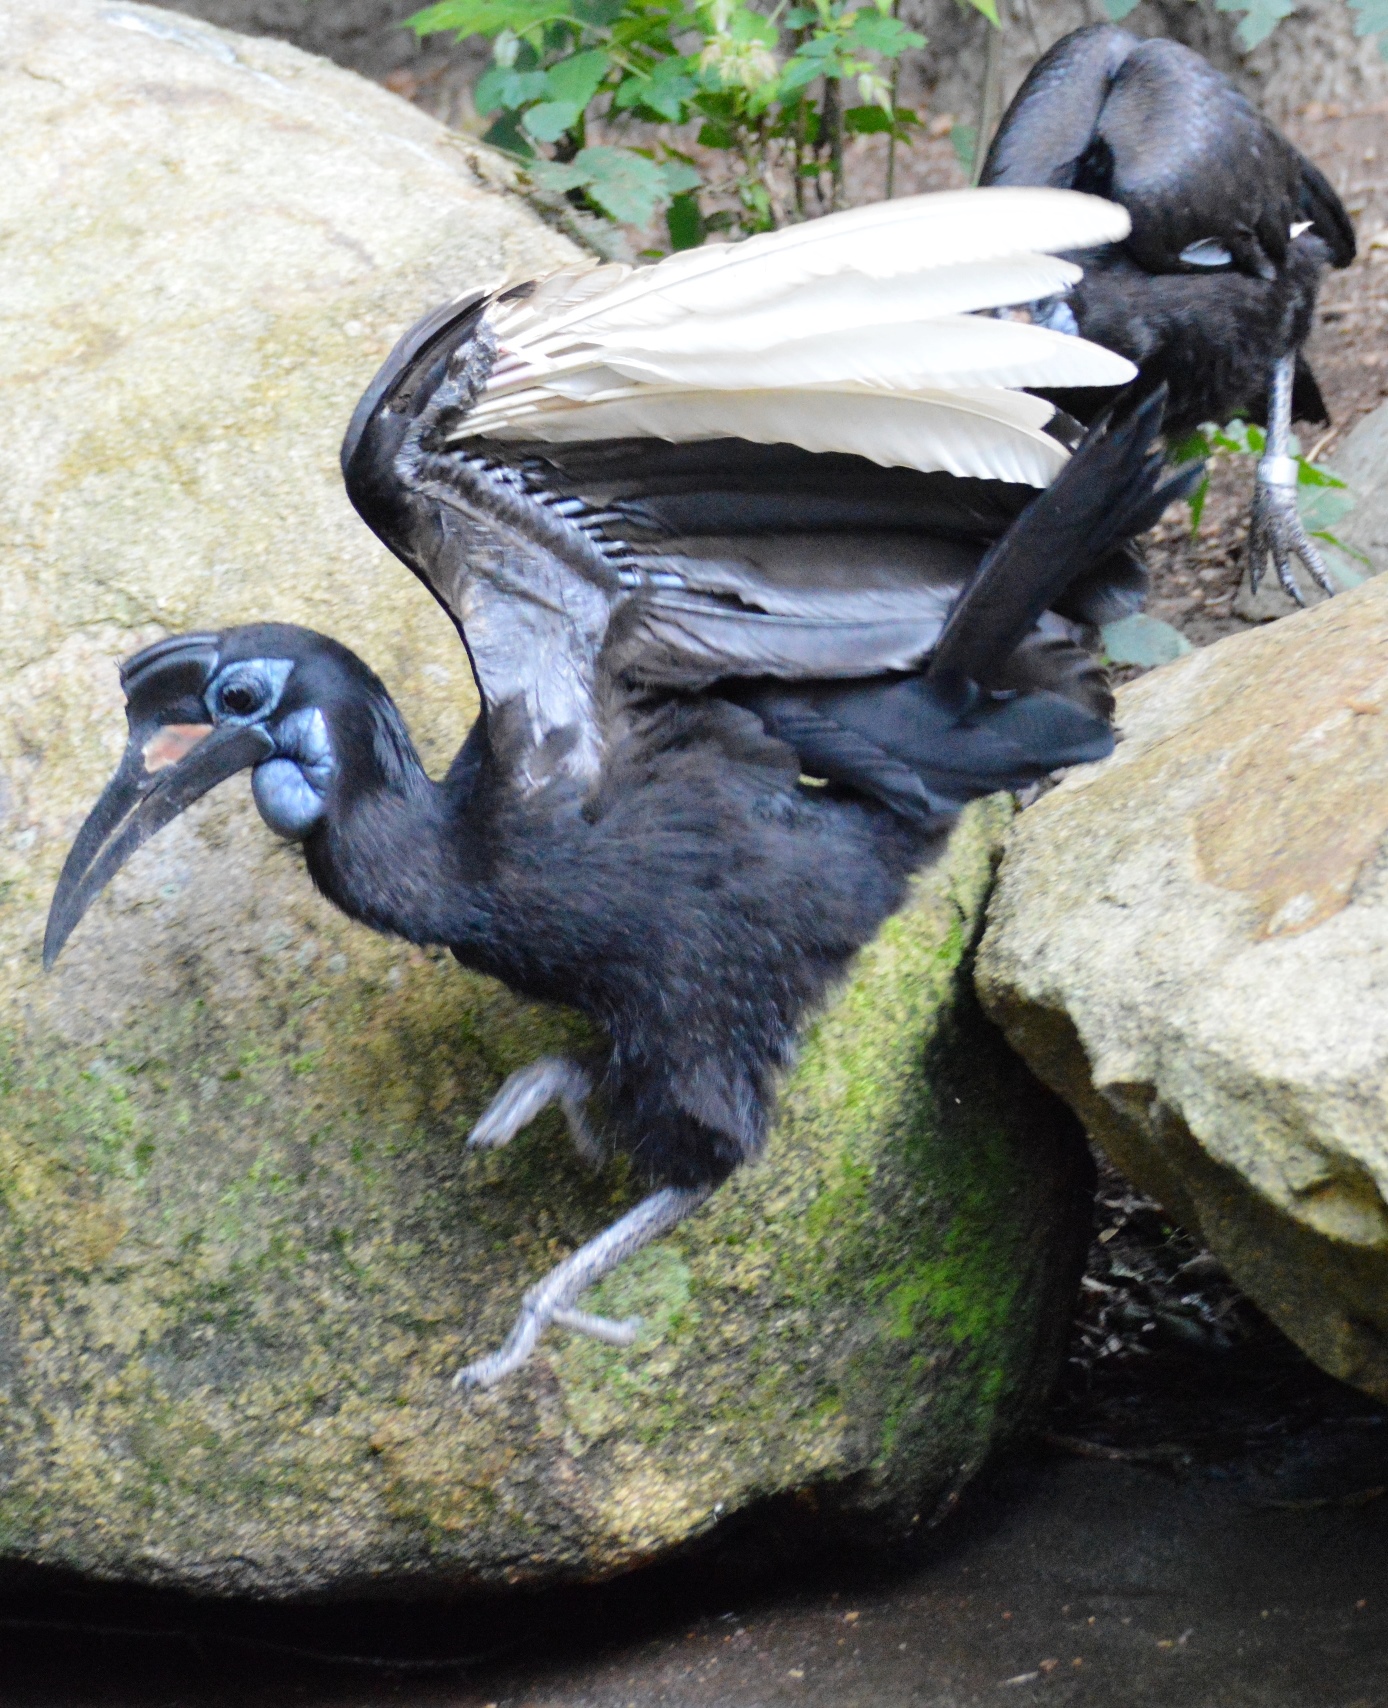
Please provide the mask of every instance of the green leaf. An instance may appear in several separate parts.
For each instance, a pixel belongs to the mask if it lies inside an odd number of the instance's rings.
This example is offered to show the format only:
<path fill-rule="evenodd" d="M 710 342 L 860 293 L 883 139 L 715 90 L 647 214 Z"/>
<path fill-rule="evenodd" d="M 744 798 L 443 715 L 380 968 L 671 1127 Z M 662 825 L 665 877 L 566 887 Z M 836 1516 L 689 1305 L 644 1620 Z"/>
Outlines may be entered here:
<path fill-rule="evenodd" d="M 892 118 L 879 107 L 874 105 L 846 109 L 842 116 L 843 128 L 847 134 L 872 134 L 892 131 L 895 127 Z"/>
<path fill-rule="evenodd" d="M 797 51 L 799 56 L 814 59 L 820 59 L 837 56 L 839 49 L 839 38 L 834 32 L 825 32 L 813 36 L 801 45 Z"/>
<path fill-rule="evenodd" d="M 697 137 L 698 144 L 702 147 L 725 150 L 732 149 L 736 144 L 736 136 L 734 128 L 731 124 L 718 119 L 709 119 L 702 124 Z"/>
<path fill-rule="evenodd" d="M 578 103 L 570 101 L 553 101 L 538 104 L 528 109 L 524 114 L 521 122 L 527 133 L 538 141 L 555 143 L 577 123 L 584 109 Z"/>
<path fill-rule="evenodd" d="M 484 116 L 500 109 L 515 110 L 541 97 L 546 92 L 547 74 L 541 71 L 524 72 L 493 65 L 483 73 L 474 88 L 474 100 L 478 113 Z"/>
<path fill-rule="evenodd" d="M 782 98 L 806 86 L 836 67 L 827 66 L 823 57 L 810 57 L 800 54 L 790 59 L 784 66 L 777 86 L 778 94 Z"/>
<path fill-rule="evenodd" d="M 1312 486 L 1298 490 L 1298 511 L 1309 532 L 1332 530 L 1342 523 L 1356 506 L 1356 496 L 1343 487 L 1339 489 Z"/>
<path fill-rule="evenodd" d="M 693 164 L 683 159 L 661 161 L 657 166 L 663 177 L 667 191 L 672 196 L 678 196 L 700 188 L 703 182 L 701 174 Z"/>
<path fill-rule="evenodd" d="M 852 27 L 843 38 L 852 45 L 860 46 L 889 58 L 899 57 L 904 52 L 925 46 L 925 37 L 906 27 L 898 18 L 865 11 L 857 14 Z"/>
<path fill-rule="evenodd" d="M 589 181 L 589 174 L 574 163 L 563 163 L 541 160 L 535 162 L 529 169 L 530 180 L 539 188 L 558 194 L 565 194 L 571 190 L 584 187 Z"/>
<path fill-rule="evenodd" d="M 1139 4 L 1139 0 L 1102 0 L 1104 12 L 1111 21 L 1118 22 L 1129 15 Z"/>
<path fill-rule="evenodd" d="M 967 173 L 972 172 L 977 143 L 977 131 L 975 126 L 964 124 L 955 124 L 948 135 L 956 157 L 962 169 Z"/>
<path fill-rule="evenodd" d="M 706 229 L 697 197 L 691 193 L 675 195 L 666 211 L 666 223 L 672 249 L 676 251 L 698 247 L 705 239 Z"/>
<path fill-rule="evenodd" d="M 1295 10 L 1294 0 L 1215 0 L 1216 9 L 1227 12 L 1241 12 L 1245 14 L 1235 32 L 1241 46 L 1248 52 L 1268 37 L 1280 21 Z"/>
<path fill-rule="evenodd" d="M 1210 479 L 1207 473 L 1190 496 L 1188 501 L 1190 514 L 1190 533 L 1193 538 L 1198 532 L 1204 509 L 1210 489 Z"/>
<path fill-rule="evenodd" d="M 503 114 L 484 132 L 482 141 L 505 152 L 528 159 L 533 157 L 534 149 L 520 128 L 519 114 L 508 112 Z"/>
<path fill-rule="evenodd" d="M 627 0 L 572 0 L 572 15 L 579 21 L 593 28 L 607 28 L 616 22 L 626 8 Z"/>
<path fill-rule="evenodd" d="M 1261 455 L 1265 447 L 1265 435 L 1264 430 L 1241 419 L 1235 419 L 1220 427 L 1208 427 L 1206 433 L 1210 454 L 1227 453 Z"/>
<path fill-rule="evenodd" d="M 1354 31 L 1357 36 L 1365 36 L 1388 30 L 1388 0 L 1349 0 L 1350 9 L 1355 14 Z"/>
<path fill-rule="evenodd" d="M 755 12 L 744 8 L 733 15 L 730 21 L 729 32 L 735 42 L 759 42 L 773 49 L 778 45 L 779 32 L 775 23 Z"/>
<path fill-rule="evenodd" d="M 1192 644 L 1172 626 L 1144 613 L 1139 613 L 1105 625 L 1100 632 L 1101 645 L 1108 662 L 1117 665 L 1130 665 L 1148 668 L 1171 662 L 1193 650 Z"/>
<path fill-rule="evenodd" d="M 585 109 L 593 98 L 611 67 L 612 61 L 606 52 L 595 49 L 573 55 L 554 66 L 547 73 L 548 87 L 547 92 L 555 103 L 572 103 L 580 110 Z"/>
<path fill-rule="evenodd" d="M 625 223 L 643 225 L 670 200 L 663 172 L 654 162 L 629 150 L 602 145 L 582 149 L 573 163 L 587 174 L 586 186 L 589 197 L 612 218 Z"/>
<path fill-rule="evenodd" d="M 894 133 L 900 139 L 905 140 L 910 127 L 920 125 L 919 115 L 913 109 L 898 107 L 889 116 L 882 107 L 875 105 L 845 109 L 842 118 L 845 133 L 852 134 Z"/>
<path fill-rule="evenodd" d="M 671 123 L 683 122 L 686 101 L 698 90 L 698 84 L 687 72 L 683 58 L 676 56 L 660 61 L 649 75 L 632 75 L 623 80 L 614 99 L 614 107 L 618 110 L 640 107 Z"/>
<path fill-rule="evenodd" d="M 1214 449 L 1210 439 L 1202 428 L 1197 427 L 1179 441 L 1169 446 L 1167 452 L 1167 461 L 1176 466 L 1210 456 Z"/>
<path fill-rule="evenodd" d="M 571 18 L 572 13 L 570 0 L 440 0 L 406 20 L 407 26 L 420 36 L 447 31 L 454 33 L 460 39 L 475 35 L 494 36 L 507 27 L 520 34 L 554 20 Z"/>
<path fill-rule="evenodd" d="M 1348 484 L 1327 467 L 1312 462 L 1304 458 L 1298 458 L 1298 484 L 1307 486 L 1345 488 Z"/>

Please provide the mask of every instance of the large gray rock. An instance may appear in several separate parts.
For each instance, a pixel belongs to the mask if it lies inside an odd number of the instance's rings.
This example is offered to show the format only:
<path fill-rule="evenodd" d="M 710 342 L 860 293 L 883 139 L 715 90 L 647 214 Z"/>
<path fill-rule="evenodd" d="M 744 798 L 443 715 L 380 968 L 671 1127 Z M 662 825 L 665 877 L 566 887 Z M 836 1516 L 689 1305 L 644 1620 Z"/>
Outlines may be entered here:
<path fill-rule="evenodd" d="M 1345 480 L 1354 499 L 1353 508 L 1333 525 L 1336 536 L 1361 557 L 1353 566 L 1360 574 L 1378 574 L 1388 570 L 1388 404 L 1382 405 L 1358 423 L 1330 460 L 1335 472 Z"/>
<path fill-rule="evenodd" d="M 929 1518 L 1036 1409 L 1060 1358 L 1084 1223 L 1083 1160 L 1071 1121 L 1010 1055 L 972 1003 L 966 965 L 1007 812 L 980 807 L 813 1031 L 765 1165 L 735 1180 L 696 1221 L 612 1278 L 598 1307 L 645 1314 L 648 1336 L 625 1353 L 553 1334 L 526 1372 L 480 1398 L 453 1397 L 449 1372 L 499 1340 L 527 1282 L 631 1200 L 619 1171 L 588 1179 L 549 1120 L 499 1154 L 465 1155 L 460 1141 L 506 1072 L 581 1035 L 574 1017 L 535 1010 L 451 963 L 355 929 L 322 902 L 234 787 L 215 793 L 141 852 L 84 923 L 51 979 L 38 968 L 44 911 L 67 844 L 123 745 L 115 660 L 165 630 L 275 616 L 332 630 L 382 671 L 435 766 L 457 743 L 475 707 L 463 652 L 439 611 L 350 515 L 335 464 L 351 405 L 393 336 L 421 310 L 473 284 L 544 268 L 572 254 L 516 200 L 487 186 L 488 162 L 392 96 L 279 44 L 246 40 L 125 4 L 6 2 L 0 10 L 0 200 L 10 429 L 0 447 L 0 1468 L 0 1558 L 227 1593 L 489 1585 L 608 1573 L 700 1535 L 748 1504 L 781 1494 L 824 1522 L 893 1534 Z"/>
<path fill-rule="evenodd" d="M 1196 652 L 1120 692 L 1121 746 L 1106 764 L 1076 772 L 1020 819 L 1008 847 L 979 959 L 979 985 L 986 1007 L 1039 1075 L 1067 1098 L 1114 1161 L 1208 1245 L 1255 1301 L 1324 1368 L 1388 1400 L 1388 789 L 1388 579 L 1378 578 L 1311 611 Z"/>

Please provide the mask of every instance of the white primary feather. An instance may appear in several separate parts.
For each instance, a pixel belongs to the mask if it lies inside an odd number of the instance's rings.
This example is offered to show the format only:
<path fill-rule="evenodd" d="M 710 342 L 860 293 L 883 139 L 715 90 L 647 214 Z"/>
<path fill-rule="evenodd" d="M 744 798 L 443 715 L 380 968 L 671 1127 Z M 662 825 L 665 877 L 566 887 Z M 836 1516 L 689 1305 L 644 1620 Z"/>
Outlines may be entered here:
<path fill-rule="evenodd" d="M 657 326 L 622 326 L 596 333 L 585 322 L 571 325 L 562 311 L 601 289 L 611 289 L 635 270 L 615 265 L 570 271 L 542 281 L 528 301 L 496 305 L 488 319 L 505 350 L 530 357 L 589 344 L 688 350 L 759 349 L 770 342 L 844 326 L 907 321 L 945 314 L 969 313 L 1039 300 L 1070 290 L 1083 275 L 1077 264 L 1047 255 L 1022 253 L 993 261 L 952 263 L 869 283 L 853 270 L 803 283 L 772 303 L 729 314 L 691 313 Z"/>
<path fill-rule="evenodd" d="M 648 269 L 632 270 L 606 297 L 579 303 L 549 320 L 548 330 L 583 330 L 587 335 L 665 321 L 689 313 L 729 313 L 774 300 L 814 280 L 848 272 L 869 279 L 887 279 L 963 263 L 1004 259 L 1028 252 L 1050 253 L 1084 249 L 1123 239 L 1131 228 L 1128 214 L 1116 204 L 1068 190 L 1022 187 L 994 187 L 917 196 L 853 209 L 734 243 L 679 252 Z"/>
<path fill-rule="evenodd" d="M 1067 454 L 1041 431 L 1054 410 L 1012 388 L 1120 385 L 1136 372 L 1125 360 L 1082 340 L 976 312 L 1053 295 L 1075 284 L 1081 269 L 1046 251 L 1088 248 L 1126 235 L 1129 216 L 1111 203 L 1061 190 L 994 188 L 911 198 L 864 207 L 731 245 L 684 252 L 646 269 L 605 266 L 553 275 L 522 301 L 496 304 L 488 316 L 499 343 L 497 364 L 463 434 L 535 442 L 643 435 L 680 440 L 730 436 L 859 454 L 882 463 L 1047 484 Z"/>
<path fill-rule="evenodd" d="M 860 274 L 846 273 L 810 281 L 768 305 L 729 315 L 691 314 L 656 328 L 635 327 L 582 335 L 598 347 L 653 348 L 672 351 L 760 349 L 772 343 L 848 327 L 917 321 L 942 315 L 970 313 L 1042 299 L 1070 290 L 1082 277 L 1082 269 L 1070 261 L 1024 253 L 1001 261 L 960 263 L 884 280 L 865 281 Z M 554 341 L 562 348 L 572 335 L 561 332 Z"/>
<path fill-rule="evenodd" d="M 633 387 L 577 404 L 551 397 L 542 408 L 516 412 L 505 427 L 507 441 L 564 443 L 584 440 L 646 436 L 677 442 L 733 436 L 758 443 L 792 443 L 812 452 L 849 452 L 880 464 L 1047 486 L 1067 460 L 1065 448 L 1041 430 L 1054 412 L 1051 405 L 1026 393 L 986 390 L 901 395 L 845 388 L 715 391 L 680 388 Z"/>
<path fill-rule="evenodd" d="M 924 321 L 837 329 L 832 337 L 799 337 L 760 348 L 741 346 L 715 353 L 631 347 L 606 339 L 601 346 L 605 367 L 632 380 L 730 390 L 805 387 L 850 383 L 896 392 L 995 386 L 1005 388 L 1121 385 L 1134 376 L 1132 364 L 1103 347 L 1029 324 L 951 314 Z"/>

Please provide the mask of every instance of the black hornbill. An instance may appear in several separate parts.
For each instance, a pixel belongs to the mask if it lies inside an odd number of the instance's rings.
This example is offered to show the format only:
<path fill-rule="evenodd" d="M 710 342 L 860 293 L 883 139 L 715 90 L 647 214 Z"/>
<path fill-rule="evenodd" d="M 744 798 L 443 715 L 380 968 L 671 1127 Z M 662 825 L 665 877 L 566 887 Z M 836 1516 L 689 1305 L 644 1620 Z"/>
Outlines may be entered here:
<path fill-rule="evenodd" d="M 1124 216 L 1087 199 L 1030 190 L 923 199 L 643 270 L 600 269 L 446 307 L 407 332 L 361 400 L 341 448 L 346 488 L 363 519 L 438 597 L 469 649 L 483 709 L 442 781 L 427 777 L 386 688 L 359 659 L 329 637 L 271 622 L 159 640 L 122 667 L 130 734 L 125 759 L 75 840 L 52 905 L 44 954 L 50 965 L 91 900 L 136 847 L 201 794 L 246 766 L 269 827 L 302 844 L 311 879 L 337 907 L 376 930 L 439 946 L 526 996 L 578 1007 L 608 1036 L 599 1061 L 544 1059 L 512 1076 L 476 1125 L 472 1145 L 499 1146 L 556 1101 L 582 1150 L 595 1151 L 584 1105 L 598 1096 L 604 1132 L 654 1188 L 639 1204 L 530 1289 L 506 1345 L 459 1372 L 458 1381 L 488 1385 L 524 1362 L 549 1322 L 626 1344 L 635 1330 L 577 1310 L 577 1297 L 618 1262 L 692 1213 L 765 1139 L 776 1071 L 790 1060 L 801 1021 L 889 914 L 963 802 L 1111 751 L 1110 694 L 1081 643 L 1085 626 L 1136 599 L 1141 577 L 1126 546 L 1199 471 L 1162 477 L 1159 395 L 1135 402 L 1093 428 L 1073 454 L 1037 427 L 1052 407 L 1012 390 L 1050 362 L 1124 379 L 1130 370 L 1080 342 L 959 312 L 1031 292 L 1039 273 L 1068 278 L 1065 264 L 997 239 L 993 208 L 1064 243 Z M 886 313 L 904 234 L 921 252 L 898 297 L 918 304 L 922 272 L 947 308 L 933 331 Z M 897 367 L 934 363 L 927 377 L 875 388 L 867 381 L 883 342 Z M 751 327 L 770 314 L 781 341 Z"/>
<path fill-rule="evenodd" d="M 1259 463 L 1250 534 L 1250 571 L 1255 589 L 1270 557 L 1285 591 L 1303 603 L 1289 560 L 1295 553 L 1327 594 L 1337 591 L 1296 510 L 1297 465 L 1289 453 L 1291 420 L 1326 422 L 1328 412 L 1301 348 L 1309 335 L 1320 281 L 1327 266 L 1347 267 L 1356 256 L 1355 234 L 1345 207 L 1325 176 L 1198 53 L 1165 38 L 1142 40 L 1111 24 L 1096 24 L 1066 35 L 1036 63 L 1006 112 L 987 156 L 981 180 L 986 185 L 1048 185 L 1079 189 L 1120 203 L 1132 217 L 1127 239 L 1081 256 L 1085 277 L 1066 294 L 1036 306 L 1039 323 L 1075 331 L 1133 360 L 1147 382 L 1164 381 L 1169 389 L 1167 432 L 1176 439 L 1207 421 L 1223 422 L 1241 412 L 1269 426 L 1265 453 Z M 1109 400 L 1065 391 L 1052 394 L 1082 420 Z"/>

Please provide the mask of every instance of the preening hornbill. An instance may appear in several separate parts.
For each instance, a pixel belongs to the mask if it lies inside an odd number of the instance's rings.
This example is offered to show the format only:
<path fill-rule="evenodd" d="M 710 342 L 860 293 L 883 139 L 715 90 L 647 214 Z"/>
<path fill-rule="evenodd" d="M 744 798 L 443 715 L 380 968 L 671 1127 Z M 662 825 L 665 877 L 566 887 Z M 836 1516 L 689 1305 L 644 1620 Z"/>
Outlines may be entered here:
<path fill-rule="evenodd" d="M 1096 426 L 1072 456 L 1048 431 L 1054 409 L 1013 386 L 1126 382 L 1129 365 L 1082 341 L 969 313 L 1073 283 L 1075 269 L 1040 250 L 1085 247 L 1122 234 L 1122 210 L 1062 191 L 978 191 L 869 208 L 639 271 L 599 268 L 448 306 L 407 332 L 360 402 L 341 450 L 347 489 L 361 516 L 438 597 L 469 649 L 483 709 L 443 780 L 427 777 L 387 691 L 361 660 L 324 635 L 268 623 L 160 640 L 123 666 L 131 738 L 122 765 L 75 840 L 52 905 L 45 954 L 50 965 L 90 901 L 138 844 L 220 780 L 249 765 L 258 807 L 271 828 L 302 843 L 312 880 L 344 912 L 378 930 L 437 946 L 530 997 L 576 1006 L 605 1030 L 610 1048 L 595 1062 L 547 1059 L 511 1076 L 470 1135 L 472 1145 L 503 1145 L 549 1103 L 564 1107 L 577 1144 L 593 1151 L 585 1104 L 598 1096 L 605 1134 L 652 1184 L 650 1195 L 530 1289 L 507 1344 L 458 1374 L 484 1385 L 517 1368 L 552 1321 L 625 1344 L 634 1330 L 578 1311 L 579 1295 L 623 1258 L 686 1218 L 765 1138 L 776 1070 L 790 1059 L 801 1020 L 889 913 L 964 801 L 1111 751 L 1109 690 L 1079 641 L 1086 625 L 1133 605 L 1142 583 L 1125 543 L 1191 482 L 1161 477 L 1159 396 Z"/>
<path fill-rule="evenodd" d="M 1106 197 L 1128 209 L 1133 227 L 1125 239 L 1081 256 L 1085 276 L 1061 297 L 1037 306 L 1039 322 L 1076 332 L 1132 359 L 1148 383 L 1164 381 L 1169 389 L 1167 432 L 1177 439 L 1206 421 L 1223 422 L 1241 412 L 1268 424 L 1266 451 L 1258 466 L 1249 549 L 1255 589 L 1270 557 L 1286 592 L 1304 602 L 1289 563 L 1295 553 L 1327 594 L 1337 591 L 1296 510 L 1297 465 L 1289 453 L 1291 419 L 1329 420 L 1318 386 L 1300 350 L 1309 334 L 1320 281 L 1327 266 L 1347 267 L 1356 255 L 1355 237 L 1348 214 L 1326 177 L 1198 53 L 1164 38 L 1142 40 L 1115 26 L 1100 23 L 1066 35 L 1036 63 L 1004 116 L 983 168 L 984 185 L 1058 185 Z M 1110 400 L 1062 393 L 1058 400 L 1083 419 Z"/>

